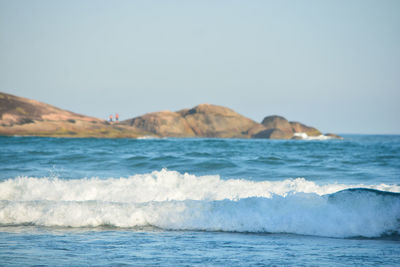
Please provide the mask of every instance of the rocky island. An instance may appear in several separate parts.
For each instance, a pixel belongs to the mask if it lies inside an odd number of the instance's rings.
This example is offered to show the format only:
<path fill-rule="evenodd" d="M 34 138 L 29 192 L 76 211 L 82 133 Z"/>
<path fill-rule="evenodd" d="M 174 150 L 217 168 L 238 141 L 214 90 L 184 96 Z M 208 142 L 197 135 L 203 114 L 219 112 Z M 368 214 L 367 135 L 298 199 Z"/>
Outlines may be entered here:
<path fill-rule="evenodd" d="M 198 137 L 221 138 L 254 138 L 277 139 L 319 139 L 342 138 L 333 134 L 324 135 L 317 129 L 298 122 L 291 122 L 280 116 L 266 116 L 260 124 L 228 108 L 220 106 L 207 104 L 201 104 L 190 109 L 185 109 L 174 112 L 170 111 L 153 112 L 117 123 L 111 123 L 104 120 L 75 113 L 33 100 L 4 93 L 0 93 L 0 135 L 16 136 L 81 137 L 116 138 L 163 137 Z"/>

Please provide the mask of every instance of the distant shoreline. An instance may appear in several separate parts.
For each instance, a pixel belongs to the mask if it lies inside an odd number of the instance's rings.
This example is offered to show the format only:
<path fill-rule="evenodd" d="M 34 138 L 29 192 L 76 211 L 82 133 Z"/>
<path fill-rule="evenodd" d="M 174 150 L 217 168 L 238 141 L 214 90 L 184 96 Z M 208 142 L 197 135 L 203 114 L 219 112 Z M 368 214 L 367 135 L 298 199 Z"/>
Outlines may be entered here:
<path fill-rule="evenodd" d="M 58 108 L 54 106 L 33 100 L 4 93 L 0 93 L 0 136 L 30 136 L 53 137 L 80 138 L 161 138 L 165 137 L 182 138 L 228 138 L 251 139 L 296 139 L 307 140 L 316 139 L 320 140 L 327 139 L 342 139 L 342 137 L 335 134 L 323 134 L 317 129 L 299 122 L 289 121 L 284 117 L 276 115 L 266 116 L 260 124 L 226 107 L 208 104 L 201 104 L 189 109 L 183 109 L 175 112 L 169 111 L 151 112 L 137 117 L 122 121 L 112 121 L 112 114 L 109 121 L 79 114 Z"/>

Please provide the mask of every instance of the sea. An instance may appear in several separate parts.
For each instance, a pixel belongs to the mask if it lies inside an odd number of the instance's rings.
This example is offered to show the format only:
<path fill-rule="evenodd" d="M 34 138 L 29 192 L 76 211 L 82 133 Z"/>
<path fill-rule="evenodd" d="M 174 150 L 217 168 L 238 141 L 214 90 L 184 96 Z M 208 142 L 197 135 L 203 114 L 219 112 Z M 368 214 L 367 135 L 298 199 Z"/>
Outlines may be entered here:
<path fill-rule="evenodd" d="M 126 139 L 18 137 L 0 137 L 0 266 L 333 266 L 400 266 L 400 135 L 344 135 L 344 140 L 289 140 L 196 138 Z"/>

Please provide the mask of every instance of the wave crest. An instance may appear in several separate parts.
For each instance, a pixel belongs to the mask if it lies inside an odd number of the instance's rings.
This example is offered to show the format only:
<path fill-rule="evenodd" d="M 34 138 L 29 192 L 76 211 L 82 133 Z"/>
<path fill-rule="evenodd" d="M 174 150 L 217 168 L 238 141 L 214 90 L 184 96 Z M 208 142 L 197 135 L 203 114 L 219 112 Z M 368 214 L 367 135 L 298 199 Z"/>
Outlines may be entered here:
<path fill-rule="evenodd" d="M 334 184 L 321 186 L 302 178 L 271 182 L 255 182 L 244 180 L 223 180 L 216 176 L 198 176 L 164 170 L 125 178 L 67 180 L 44 178 L 23 178 L 11 179 L 0 183 L 0 225 L 13 225 L 30 224 L 44 226 L 79 227 L 96 227 L 106 225 L 116 227 L 139 227 L 148 225 L 165 229 L 279 233 L 289 233 L 336 237 L 351 237 L 355 236 L 374 237 L 391 234 L 398 235 L 400 231 L 400 195 L 398 186 L 381 185 L 367 186 Z M 385 189 L 389 192 L 378 191 L 374 189 Z"/>
<path fill-rule="evenodd" d="M 186 173 L 182 174 L 178 172 L 164 169 L 146 174 L 140 174 L 124 178 L 110 178 L 106 179 L 92 178 L 86 178 L 74 180 L 67 180 L 47 177 L 41 178 L 21 177 L 0 182 L 0 200 L 21 201 L 47 200 L 62 201 L 83 201 L 96 200 L 112 202 L 132 202 L 139 203 L 152 201 L 187 200 L 221 200 L 226 199 L 235 200 L 252 197 L 260 197 L 269 198 L 274 195 L 285 196 L 292 193 L 314 193 L 318 195 L 332 194 L 341 190 L 352 188 L 367 188 L 393 192 L 400 192 L 400 185 L 364 185 L 360 184 L 354 185 L 335 184 L 319 185 L 303 178 L 289 179 L 278 181 L 263 181 L 259 182 L 240 179 L 222 180 L 218 175 L 202 176 L 197 176 Z"/>

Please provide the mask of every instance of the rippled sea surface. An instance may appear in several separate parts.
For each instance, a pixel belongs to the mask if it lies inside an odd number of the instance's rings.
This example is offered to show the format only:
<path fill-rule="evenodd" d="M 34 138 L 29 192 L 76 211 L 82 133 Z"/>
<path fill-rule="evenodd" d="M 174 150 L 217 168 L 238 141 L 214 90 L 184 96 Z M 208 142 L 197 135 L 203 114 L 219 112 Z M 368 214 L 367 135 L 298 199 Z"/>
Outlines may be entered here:
<path fill-rule="evenodd" d="M 42 265 L 46 266 L 109 265 L 148 265 L 177 266 L 188 265 L 215 266 L 294 265 L 299 266 L 400 265 L 400 136 L 349 135 L 343 140 L 306 141 L 296 140 L 187 139 L 85 139 L 18 137 L 0 137 L 0 266 Z"/>

